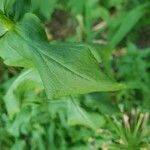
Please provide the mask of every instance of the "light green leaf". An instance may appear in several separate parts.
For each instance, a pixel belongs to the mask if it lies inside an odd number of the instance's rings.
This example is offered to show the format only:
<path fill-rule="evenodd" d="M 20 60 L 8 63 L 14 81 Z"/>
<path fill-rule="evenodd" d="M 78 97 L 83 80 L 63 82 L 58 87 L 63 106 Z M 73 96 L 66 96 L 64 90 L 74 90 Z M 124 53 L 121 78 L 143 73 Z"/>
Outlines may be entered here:
<path fill-rule="evenodd" d="M 67 120 L 67 124 L 70 126 L 74 126 L 79 125 L 87 127 L 94 129 L 98 126 L 95 126 L 92 119 L 91 120 L 91 115 L 88 114 L 85 110 L 80 107 L 77 101 L 79 100 L 76 98 L 72 98 L 68 97 L 70 98 L 65 97 L 65 98 L 60 99 L 56 101 L 57 100 L 50 101 L 49 104 L 49 111 L 52 116 L 55 116 L 55 114 L 61 111 L 61 113 L 62 113 L 66 114 Z"/>
<path fill-rule="evenodd" d="M 68 124 L 71 126 L 78 125 L 82 125 L 93 128 L 94 130 L 96 127 L 86 112 L 86 111 L 83 110 L 76 101 L 77 100 L 72 98 L 69 102 L 68 100 L 68 114 L 67 112 L 68 118 Z"/>
<path fill-rule="evenodd" d="M 0 5 L 0 11 L 4 12 L 5 2 L 5 0 L 1 0 Z"/>
<path fill-rule="evenodd" d="M 104 127 L 104 126 L 106 122 L 106 120 L 102 114 L 93 112 L 89 113 L 88 111 L 88 117 L 93 123 L 95 128 L 99 128 Z"/>
<path fill-rule="evenodd" d="M 12 21 L 11 21 L 0 12 L 0 38 L 12 28 L 14 24 L 13 23 Z"/>
<path fill-rule="evenodd" d="M 37 87 L 35 88 L 43 89 L 43 87 L 42 82 L 38 73 L 36 70 L 29 70 L 25 71 L 22 71 L 24 72 L 20 74 L 20 75 L 13 83 L 10 87 L 5 96 L 4 99 L 7 112 L 8 113 L 10 118 L 13 118 L 15 114 L 19 112 L 21 107 L 20 108 L 21 103 L 20 99 L 18 99 L 17 95 L 15 93 L 21 84 L 21 89 L 23 90 L 25 86 L 25 90 L 30 89 L 32 89 L 33 86 Z M 37 84 L 34 84 L 35 83 Z"/>
<path fill-rule="evenodd" d="M 21 150 L 24 150 L 25 148 L 26 143 L 25 142 L 24 140 L 16 140 L 14 144 L 11 149 L 12 150 L 19 150 L 17 149 Z"/>
<path fill-rule="evenodd" d="M 21 111 L 17 116 L 13 122 L 13 123 L 8 126 L 8 129 L 7 129 L 10 134 L 16 137 L 19 137 L 20 133 L 21 126 L 26 123 L 29 123 L 29 121 L 31 117 L 30 112 L 31 114 L 31 110 L 27 107 L 21 110 Z"/>
<path fill-rule="evenodd" d="M 94 56 L 89 47 L 82 44 L 72 43 L 74 44 L 68 44 L 52 45 L 47 42 L 46 36 L 42 28 L 41 28 L 39 19 L 35 16 L 31 14 L 26 14 L 23 20 L 17 24 L 12 30 L 8 32 L 5 36 L 0 39 L 0 56 L 4 59 L 7 64 L 25 67 L 32 67 L 36 68 L 39 72 L 45 88 L 47 94 L 49 99 L 57 98 L 65 96 L 88 93 L 92 92 L 101 91 L 113 91 L 123 89 L 124 85 L 116 83 L 112 81 L 100 70 L 98 61 Z"/>

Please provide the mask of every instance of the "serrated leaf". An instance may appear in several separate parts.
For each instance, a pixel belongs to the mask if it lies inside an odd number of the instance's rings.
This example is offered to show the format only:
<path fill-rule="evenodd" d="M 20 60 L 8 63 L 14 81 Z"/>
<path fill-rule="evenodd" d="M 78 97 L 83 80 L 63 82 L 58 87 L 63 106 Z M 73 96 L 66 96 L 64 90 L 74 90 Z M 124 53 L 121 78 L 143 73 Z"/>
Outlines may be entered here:
<path fill-rule="evenodd" d="M 0 40 L 0 56 L 4 59 L 7 64 L 11 65 L 15 65 L 25 67 L 35 67 L 39 72 L 45 88 L 47 94 L 49 99 L 58 98 L 64 96 L 80 94 L 99 91 L 113 91 L 121 89 L 125 86 L 124 85 L 113 82 L 100 70 L 99 65 L 96 59 L 92 53 L 89 47 L 84 45 L 74 43 L 72 44 L 67 44 L 53 45 L 49 44 L 47 40 L 46 41 L 46 36 L 42 28 L 41 28 L 39 19 L 35 16 L 31 14 L 26 14 L 21 22 L 17 23 L 16 26 L 3 37 Z M 16 57 L 12 57 L 13 54 Z"/>

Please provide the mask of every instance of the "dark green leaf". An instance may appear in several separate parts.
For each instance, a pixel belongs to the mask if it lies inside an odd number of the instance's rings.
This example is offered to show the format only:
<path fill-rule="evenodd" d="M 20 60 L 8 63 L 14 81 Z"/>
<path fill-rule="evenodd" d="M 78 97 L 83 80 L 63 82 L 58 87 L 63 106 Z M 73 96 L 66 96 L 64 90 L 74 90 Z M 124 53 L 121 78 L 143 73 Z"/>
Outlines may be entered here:
<path fill-rule="evenodd" d="M 123 21 L 122 21 L 118 30 L 111 39 L 109 45 L 110 43 L 110 47 L 114 48 L 126 35 L 136 24 L 143 16 L 147 11 L 149 8 L 149 3 L 148 3 L 138 6 L 132 10 L 128 13 L 127 14 L 123 19 Z"/>

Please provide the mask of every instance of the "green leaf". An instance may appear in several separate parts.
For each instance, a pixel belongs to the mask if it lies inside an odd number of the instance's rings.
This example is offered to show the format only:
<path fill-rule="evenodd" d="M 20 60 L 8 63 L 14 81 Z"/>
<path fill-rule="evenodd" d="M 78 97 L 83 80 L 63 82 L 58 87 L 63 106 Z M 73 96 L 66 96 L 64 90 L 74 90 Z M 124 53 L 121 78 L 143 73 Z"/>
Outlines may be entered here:
<path fill-rule="evenodd" d="M 5 11 L 7 15 L 13 8 L 13 6 L 16 0 L 5 0 Z"/>
<path fill-rule="evenodd" d="M 15 114 L 19 112 L 21 107 L 20 106 L 21 101 L 20 100 L 17 96 L 16 93 L 17 89 L 21 86 L 21 90 L 29 90 L 29 89 L 31 90 L 34 85 L 37 89 L 40 88 L 38 89 L 43 89 L 43 87 L 42 82 L 38 73 L 36 70 L 26 70 L 28 71 L 23 71 L 17 78 L 10 87 L 7 92 L 4 98 L 4 100 L 7 112 L 8 113 L 10 118 L 13 118 Z M 35 83 L 37 84 L 34 84 Z"/>
<path fill-rule="evenodd" d="M 8 126 L 8 129 L 7 129 L 10 134 L 16 137 L 19 137 L 21 130 L 20 132 L 21 126 L 23 126 L 26 122 L 28 124 L 30 120 L 31 117 L 30 112 L 31 114 L 31 109 L 27 107 L 21 110 L 21 111 L 17 116 L 13 122 L 13 123 Z"/>
<path fill-rule="evenodd" d="M 37 12 L 37 11 L 46 18 L 49 19 L 51 15 L 54 10 L 57 0 L 37 0 L 39 1 L 35 0 L 31 0 L 32 6 L 33 11 Z"/>
<path fill-rule="evenodd" d="M 3 37 L 0 40 L 0 56 L 4 59 L 7 64 L 25 67 L 32 67 L 36 68 L 39 72 L 45 88 L 47 94 L 49 99 L 58 98 L 64 96 L 80 94 L 99 91 L 113 91 L 123 89 L 124 85 L 116 83 L 110 80 L 99 68 L 99 64 L 94 56 L 91 51 L 89 47 L 84 45 L 75 43 L 71 44 L 66 44 L 52 45 L 47 42 L 46 36 L 42 28 L 41 28 L 39 19 L 35 16 L 31 14 L 26 14 L 21 22 L 17 23 L 15 27 Z M 14 57 L 11 56 L 14 55 Z"/>
<path fill-rule="evenodd" d="M 0 5 L 0 9 L 3 13 L 4 12 L 5 2 L 5 0 L 1 0 Z"/>
<path fill-rule="evenodd" d="M 84 0 L 71 0 L 70 2 L 69 0 L 67 4 L 70 8 L 71 6 L 71 12 L 76 15 L 78 14 L 82 14 L 84 10 L 85 2 Z"/>
<path fill-rule="evenodd" d="M 67 112 L 68 119 L 68 123 L 70 126 L 81 125 L 89 127 L 95 129 L 96 127 L 86 112 L 86 111 L 83 110 L 76 101 L 76 99 L 73 99 L 72 97 L 72 99 L 68 101 L 68 114 Z"/>
<path fill-rule="evenodd" d="M 96 127 L 92 121 L 91 117 L 84 109 L 80 107 L 77 101 L 79 100 L 76 98 L 65 97 L 65 98 L 60 99 L 56 101 L 57 100 L 53 100 L 49 102 L 49 113 L 53 116 L 55 116 L 56 113 L 60 113 L 60 112 L 65 114 L 67 118 L 67 122 L 66 123 L 70 126 L 74 126 L 79 125 L 87 127 L 94 129 L 96 128 Z"/>
<path fill-rule="evenodd" d="M 10 30 L 11 30 L 11 29 L 13 26 L 14 25 L 12 21 L 11 21 L 0 12 L 0 38 L 6 33 Z"/>
<path fill-rule="evenodd" d="M 14 0 L 16 1 L 14 6 L 13 9 L 13 15 L 12 15 L 14 18 L 14 20 L 19 20 L 23 17 L 26 12 L 30 12 L 31 8 L 31 0 Z"/>
<path fill-rule="evenodd" d="M 16 140 L 14 144 L 11 149 L 12 150 L 19 150 L 17 149 L 21 150 L 24 150 L 25 148 L 26 143 L 25 142 L 24 140 Z"/>
<path fill-rule="evenodd" d="M 148 6 L 149 8 L 149 3 L 145 3 L 145 4 L 138 6 L 129 12 L 127 14 L 121 23 L 120 26 L 118 30 L 111 39 L 109 44 L 112 49 L 120 42 L 122 41 L 122 40 L 127 34 L 136 24 L 143 16 L 148 10 L 149 9 Z"/>
<path fill-rule="evenodd" d="M 20 35 L 17 34 L 18 30 L 21 30 L 19 26 L 15 25 L 15 23 L 11 21 L 6 17 L 2 14 L 0 14 L 0 48 L 0 55 L 4 60 L 7 65 L 15 66 L 19 66 L 28 67 L 33 65 L 33 64 L 30 59 L 26 58 L 26 51 L 30 50 L 29 45 L 28 45 L 21 39 Z M 23 52 L 21 52 L 22 49 Z M 17 51 L 18 49 L 19 51 Z"/>
<path fill-rule="evenodd" d="M 1 0 L 0 5 L 0 9 L 3 13 L 7 14 L 11 11 L 16 0 Z"/>

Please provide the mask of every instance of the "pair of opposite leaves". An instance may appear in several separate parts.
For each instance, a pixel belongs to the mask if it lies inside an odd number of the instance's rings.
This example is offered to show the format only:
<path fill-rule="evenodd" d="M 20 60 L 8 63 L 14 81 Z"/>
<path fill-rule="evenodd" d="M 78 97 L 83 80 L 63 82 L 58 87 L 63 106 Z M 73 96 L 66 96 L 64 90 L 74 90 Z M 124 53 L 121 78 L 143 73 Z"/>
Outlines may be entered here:
<path fill-rule="evenodd" d="M 20 22 L 16 23 L 11 22 L 10 20 L 3 15 L 0 15 L 0 55 L 4 60 L 7 65 L 18 66 L 29 68 L 36 68 L 40 75 L 47 94 L 50 99 L 58 98 L 64 96 L 100 91 L 113 91 L 118 90 L 124 87 L 124 85 L 111 81 L 99 68 L 99 64 L 96 58 L 91 49 L 87 46 L 80 44 L 72 43 L 74 44 L 63 44 L 53 45 L 48 42 L 44 31 L 40 23 L 40 21 L 35 15 L 27 13 L 24 17 Z"/>

